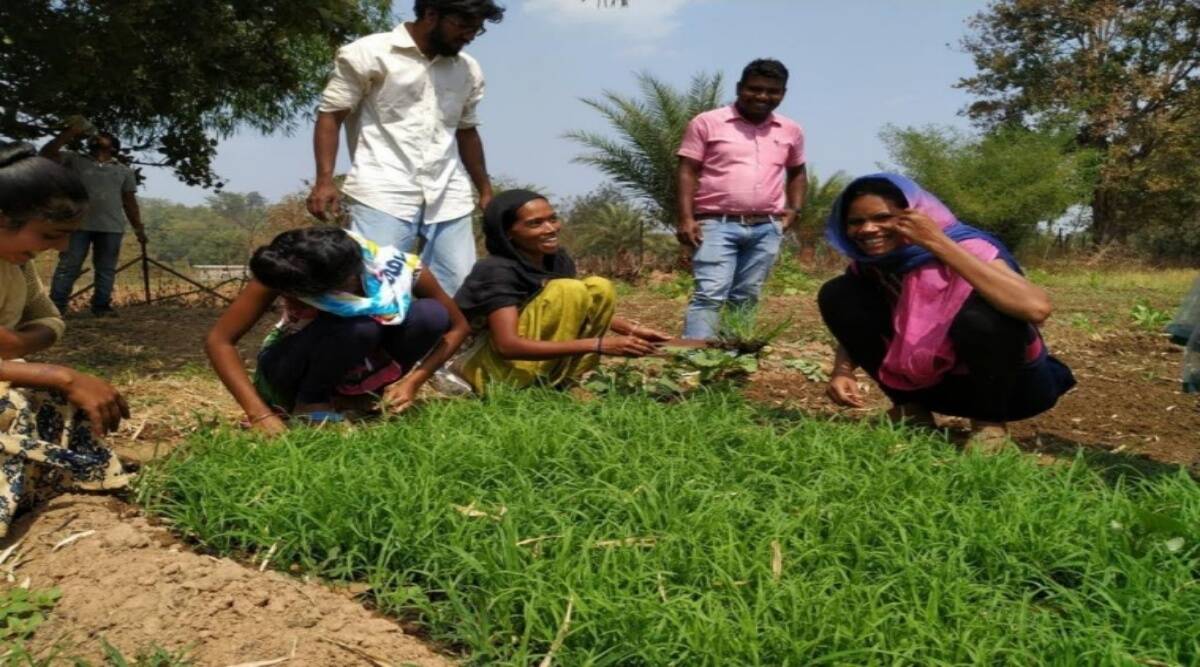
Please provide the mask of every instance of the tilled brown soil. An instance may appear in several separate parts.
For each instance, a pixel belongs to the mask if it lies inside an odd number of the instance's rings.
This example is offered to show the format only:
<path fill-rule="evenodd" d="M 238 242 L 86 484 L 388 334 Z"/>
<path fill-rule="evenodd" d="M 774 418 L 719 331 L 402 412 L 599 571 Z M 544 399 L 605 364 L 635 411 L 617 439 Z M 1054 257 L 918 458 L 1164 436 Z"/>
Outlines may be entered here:
<path fill-rule="evenodd" d="M 100 663 L 103 639 L 130 657 L 153 644 L 171 650 L 183 650 L 199 666 L 230 666 L 288 657 L 284 665 L 319 667 L 390 664 L 432 667 L 453 664 L 392 622 L 369 611 L 349 596 L 315 583 L 192 552 L 175 540 L 165 528 L 151 525 L 136 509 L 102 496 L 65 495 L 19 522 L 9 540 L 21 540 L 10 562 L 17 563 L 12 578 L 36 589 L 58 587 L 63 595 L 46 623 L 39 629 L 29 649 L 44 656 L 57 649 L 62 656 L 78 656 Z"/>

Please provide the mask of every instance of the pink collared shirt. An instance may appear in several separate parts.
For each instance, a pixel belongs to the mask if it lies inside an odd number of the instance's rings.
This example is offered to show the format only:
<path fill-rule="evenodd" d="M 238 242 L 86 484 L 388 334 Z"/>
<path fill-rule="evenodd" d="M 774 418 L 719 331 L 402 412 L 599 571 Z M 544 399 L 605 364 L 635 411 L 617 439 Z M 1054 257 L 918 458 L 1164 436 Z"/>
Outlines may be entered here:
<path fill-rule="evenodd" d="M 783 213 L 786 206 L 785 182 L 787 169 L 805 164 L 804 133 L 799 124 L 776 113 L 760 125 L 755 125 L 743 118 L 732 104 L 697 115 L 688 125 L 676 155 L 700 161 L 701 168 L 694 206 L 695 214 L 714 214 Z"/>

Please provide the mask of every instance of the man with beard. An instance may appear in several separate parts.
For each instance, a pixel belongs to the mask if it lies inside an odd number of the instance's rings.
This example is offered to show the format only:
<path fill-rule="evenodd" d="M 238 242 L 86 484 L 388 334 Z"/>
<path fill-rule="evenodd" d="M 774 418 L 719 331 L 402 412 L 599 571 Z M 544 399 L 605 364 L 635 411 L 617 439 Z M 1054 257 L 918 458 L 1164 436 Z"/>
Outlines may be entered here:
<path fill-rule="evenodd" d="M 350 229 L 378 244 L 414 253 L 419 238 L 425 242 L 420 257 L 446 292 L 454 294 L 476 261 L 470 213 L 475 209 L 472 183 L 484 208 L 493 197 L 475 112 L 484 90 L 484 77 L 477 61 L 460 50 L 485 31 L 484 22 L 501 22 L 505 10 L 490 0 L 415 0 L 414 19 L 389 32 L 367 36 L 341 48 L 336 57 L 334 72 L 323 93 L 314 133 L 316 180 L 306 203 L 310 213 L 323 220 L 338 216 L 340 196 L 345 196 Z M 339 193 L 333 178 L 341 125 L 345 124 L 352 165 Z"/>
<path fill-rule="evenodd" d="M 685 317 L 683 338 L 709 340 L 718 336 L 721 307 L 752 308 L 777 257 L 784 232 L 790 227 L 803 204 L 807 187 L 803 129 L 795 122 L 774 112 L 784 98 L 789 71 L 777 60 L 758 59 L 746 66 L 738 83 L 736 103 L 697 115 L 689 124 L 677 153 L 679 160 L 677 172 L 678 241 L 691 251 L 695 289 Z"/>

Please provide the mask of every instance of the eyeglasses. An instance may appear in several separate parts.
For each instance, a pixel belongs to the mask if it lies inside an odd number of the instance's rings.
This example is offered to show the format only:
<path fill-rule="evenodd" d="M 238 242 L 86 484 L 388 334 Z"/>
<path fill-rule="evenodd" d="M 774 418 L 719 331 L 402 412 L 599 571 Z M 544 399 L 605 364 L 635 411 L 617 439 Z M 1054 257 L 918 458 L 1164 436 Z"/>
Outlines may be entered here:
<path fill-rule="evenodd" d="M 481 36 L 487 32 L 487 28 L 483 24 L 483 20 L 472 21 L 461 17 L 457 15 L 451 14 L 444 17 L 458 31 L 464 33 L 470 33 L 475 36 Z"/>

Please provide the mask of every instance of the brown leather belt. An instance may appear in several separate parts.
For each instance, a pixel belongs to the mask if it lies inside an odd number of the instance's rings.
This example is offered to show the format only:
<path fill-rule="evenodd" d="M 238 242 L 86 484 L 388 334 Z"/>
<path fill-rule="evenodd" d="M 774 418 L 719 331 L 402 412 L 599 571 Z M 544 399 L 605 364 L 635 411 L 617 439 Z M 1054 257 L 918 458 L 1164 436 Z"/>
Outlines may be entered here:
<path fill-rule="evenodd" d="M 725 214 L 705 213 L 694 216 L 697 221 L 706 220 L 713 220 L 750 226 L 770 223 L 775 221 L 775 217 L 768 214 L 757 214 L 737 215 Z"/>

